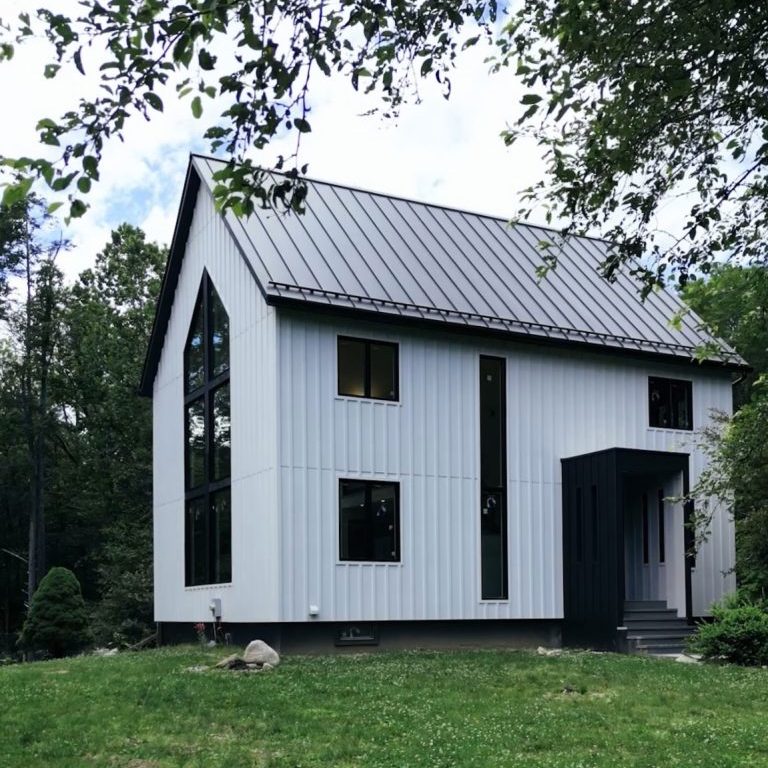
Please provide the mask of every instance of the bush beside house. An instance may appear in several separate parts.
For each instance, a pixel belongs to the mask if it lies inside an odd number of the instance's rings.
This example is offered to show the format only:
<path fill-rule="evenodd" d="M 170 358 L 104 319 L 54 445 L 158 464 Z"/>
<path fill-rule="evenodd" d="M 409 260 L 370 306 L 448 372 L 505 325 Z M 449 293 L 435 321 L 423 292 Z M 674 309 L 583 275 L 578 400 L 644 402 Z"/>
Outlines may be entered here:
<path fill-rule="evenodd" d="M 737 594 L 712 607 L 713 621 L 699 625 L 689 644 L 690 650 L 701 654 L 706 658 L 723 660 L 742 665 L 768 665 L 768 613 L 762 605 L 750 602 Z"/>
<path fill-rule="evenodd" d="M 91 635 L 88 623 L 88 617 L 79 582 L 73 572 L 63 567 L 54 567 L 45 575 L 33 597 L 18 645 L 26 651 L 42 651 L 55 658 L 66 656 L 80 651 L 91 642 Z"/>

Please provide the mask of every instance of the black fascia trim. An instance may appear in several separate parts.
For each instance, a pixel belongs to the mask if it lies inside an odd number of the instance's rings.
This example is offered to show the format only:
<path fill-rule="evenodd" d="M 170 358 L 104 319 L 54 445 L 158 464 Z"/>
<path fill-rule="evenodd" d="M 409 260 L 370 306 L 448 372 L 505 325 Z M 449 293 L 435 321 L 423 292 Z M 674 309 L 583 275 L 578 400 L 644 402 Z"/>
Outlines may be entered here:
<path fill-rule="evenodd" d="M 714 369 L 725 372 L 751 372 L 753 368 L 741 364 L 710 360 L 699 361 L 689 357 L 676 356 L 672 354 L 594 344 L 586 341 L 567 340 L 516 332 L 511 330 L 505 330 L 468 325 L 460 325 L 437 319 L 412 317 L 387 313 L 361 308 L 342 307 L 335 305 L 317 303 L 275 295 L 270 293 L 266 299 L 268 305 L 280 308 L 297 310 L 303 313 L 361 319 L 390 325 L 436 329 L 453 334 L 496 338 L 534 345 L 565 349 L 576 349 L 603 354 L 660 362 L 676 365 L 688 364 L 710 370 Z"/>
<path fill-rule="evenodd" d="M 154 379 L 156 374 L 170 317 L 175 292 L 187 243 L 194 210 L 201 181 L 190 159 L 188 167 L 168 259 L 161 286 L 139 387 L 139 394 L 151 398 Z"/>

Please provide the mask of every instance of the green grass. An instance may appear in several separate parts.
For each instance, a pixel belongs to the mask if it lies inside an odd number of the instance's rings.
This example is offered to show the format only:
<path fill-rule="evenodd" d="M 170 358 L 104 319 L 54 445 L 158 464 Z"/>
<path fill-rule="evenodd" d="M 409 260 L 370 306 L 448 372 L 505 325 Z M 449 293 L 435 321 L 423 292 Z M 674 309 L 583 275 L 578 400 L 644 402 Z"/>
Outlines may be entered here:
<path fill-rule="evenodd" d="M 288 657 L 275 671 L 259 674 L 193 670 L 195 666 L 212 663 L 225 652 L 181 648 L 99 658 L 89 657 L 0 668 L 0 767 L 115 766 L 137 768 L 175 766 L 236 767 L 385 766 L 389 767 L 506 766 L 664 766 L 768 766 L 768 670 L 685 665 L 662 660 L 591 654 L 543 657 L 521 652 L 422 652 L 320 657 Z"/>

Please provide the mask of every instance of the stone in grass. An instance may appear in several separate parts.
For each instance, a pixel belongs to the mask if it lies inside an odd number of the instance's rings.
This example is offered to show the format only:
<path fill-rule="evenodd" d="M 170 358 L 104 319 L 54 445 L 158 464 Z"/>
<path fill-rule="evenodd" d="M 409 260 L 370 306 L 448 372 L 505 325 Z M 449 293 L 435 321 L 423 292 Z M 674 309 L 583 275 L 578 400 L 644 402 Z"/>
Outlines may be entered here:
<path fill-rule="evenodd" d="M 236 654 L 233 654 L 223 659 L 214 665 L 214 668 L 230 669 L 236 664 L 241 661 L 240 657 Z"/>
<path fill-rule="evenodd" d="M 277 652 L 262 640 L 255 640 L 250 642 L 245 651 L 243 658 L 246 664 L 261 667 L 268 665 L 272 668 L 280 664 L 280 658 Z"/>

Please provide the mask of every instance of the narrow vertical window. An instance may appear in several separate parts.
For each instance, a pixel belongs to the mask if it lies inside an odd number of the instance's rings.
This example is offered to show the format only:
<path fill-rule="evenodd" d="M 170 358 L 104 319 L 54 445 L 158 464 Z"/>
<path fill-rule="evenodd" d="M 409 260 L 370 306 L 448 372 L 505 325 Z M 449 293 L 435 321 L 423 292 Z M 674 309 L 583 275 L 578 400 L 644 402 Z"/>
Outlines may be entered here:
<path fill-rule="evenodd" d="M 591 519 L 592 537 L 592 562 L 598 562 L 599 531 L 598 526 L 598 493 L 597 486 L 593 484 L 591 487 Z"/>
<path fill-rule="evenodd" d="M 505 363 L 503 358 L 480 356 L 480 461 L 481 513 L 481 599 L 508 600 L 508 553 L 506 481 L 506 396 Z"/>
<path fill-rule="evenodd" d="M 577 564 L 583 562 L 584 535 L 583 502 L 582 488 L 578 487 L 576 493 L 576 538 L 575 536 L 576 546 L 575 556 Z"/>
<path fill-rule="evenodd" d="M 649 529 L 648 506 L 648 498 L 645 492 L 642 496 L 642 537 L 643 559 L 644 564 L 649 564 Z"/>
<path fill-rule="evenodd" d="M 187 586 L 230 582 L 232 577 L 231 549 L 232 545 L 230 477 L 231 473 L 231 442 L 229 368 L 229 320 L 225 309 L 206 272 L 201 283 L 184 351 L 185 477 L 186 501 L 185 524 L 185 582 Z"/>
<path fill-rule="evenodd" d="M 658 534 L 659 556 L 659 563 L 665 563 L 665 514 L 664 493 L 662 489 L 659 489 L 658 494 Z"/>

